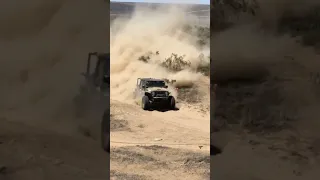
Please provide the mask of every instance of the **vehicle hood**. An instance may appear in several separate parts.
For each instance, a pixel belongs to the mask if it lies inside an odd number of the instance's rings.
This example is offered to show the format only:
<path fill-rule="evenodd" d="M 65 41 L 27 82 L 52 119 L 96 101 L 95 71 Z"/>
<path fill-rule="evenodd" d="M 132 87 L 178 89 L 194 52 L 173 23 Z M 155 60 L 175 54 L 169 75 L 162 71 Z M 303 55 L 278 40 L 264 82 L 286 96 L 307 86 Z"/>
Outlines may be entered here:
<path fill-rule="evenodd" d="M 149 92 L 156 91 L 168 91 L 168 89 L 167 88 L 153 87 L 149 87 L 151 88 L 147 88 L 148 93 Z"/>

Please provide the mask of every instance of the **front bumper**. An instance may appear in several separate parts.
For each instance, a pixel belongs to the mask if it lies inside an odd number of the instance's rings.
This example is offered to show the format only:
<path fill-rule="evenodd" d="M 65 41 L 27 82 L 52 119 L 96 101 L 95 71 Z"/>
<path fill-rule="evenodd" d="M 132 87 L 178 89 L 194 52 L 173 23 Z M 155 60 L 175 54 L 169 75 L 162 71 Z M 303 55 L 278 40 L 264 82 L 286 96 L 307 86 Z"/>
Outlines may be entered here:
<path fill-rule="evenodd" d="M 169 99 L 169 97 L 153 97 L 150 101 L 151 105 L 152 104 L 158 105 L 167 103 Z"/>

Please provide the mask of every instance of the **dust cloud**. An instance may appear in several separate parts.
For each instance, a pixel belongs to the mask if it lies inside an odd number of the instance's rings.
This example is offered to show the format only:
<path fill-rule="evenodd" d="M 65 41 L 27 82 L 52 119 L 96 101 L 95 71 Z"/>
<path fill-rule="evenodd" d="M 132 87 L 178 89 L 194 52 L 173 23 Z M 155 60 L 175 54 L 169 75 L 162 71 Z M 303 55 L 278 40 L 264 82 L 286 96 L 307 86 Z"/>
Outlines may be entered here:
<path fill-rule="evenodd" d="M 310 12 L 315 5 L 319 5 L 320 1 L 310 0 L 306 1 L 298 0 L 291 1 L 287 0 L 278 1 L 262 0 L 247 0 L 246 3 L 254 7 L 256 7 L 252 4 L 257 4 L 260 9 L 256 8 L 256 16 L 243 16 L 244 13 L 232 14 L 228 14 L 232 20 L 228 21 L 235 26 L 233 26 L 217 33 L 212 33 L 213 35 L 211 41 L 211 55 L 213 58 L 212 66 L 216 71 L 220 71 L 220 64 L 224 69 L 227 65 L 236 71 L 239 71 L 238 75 L 249 73 L 249 70 L 244 72 L 234 67 L 249 65 L 252 69 L 265 67 L 268 65 L 276 63 L 280 63 L 280 61 L 287 61 L 286 57 L 298 57 L 294 60 L 302 64 L 310 63 L 310 55 L 316 58 L 316 54 L 312 49 L 301 44 L 301 37 L 294 37 L 290 34 L 286 33 L 278 34 L 277 29 L 281 24 L 281 19 L 288 16 L 294 16 L 301 17 Z M 307 59 L 299 59 L 299 56 L 309 54 Z M 220 76 L 230 76 L 228 72 Z M 213 25 L 216 22 L 212 21 Z"/>
<path fill-rule="evenodd" d="M 173 79 L 177 81 L 176 85 L 190 85 L 194 83 L 204 76 L 195 70 L 200 66 L 209 66 L 209 58 L 205 59 L 198 58 L 201 53 L 208 57 L 209 55 L 209 44 L 201 49 L 197 44 L 198 37 L 189 33 L 183 31 L 184 26 L 190 24 L 185 10 L 177 7 L 170 7 L 165 9 L 161 8 L 154 10 L 139 8 L 136 9 L 132 16 L 128 18 L 124 17 L 120 17 L 114 20 L 111 25 L 111 40 L 110 51 L 111 55 L 110 72 L 111 95 L 112 99 L 130 102 L 132 102 L 132 96 L 135 86 L 137 78 L 143 78 L 147 77 Z M 172 72 L 160 65 L 173 53 L 181 56 L 185 55 L 184 60 L 188 61 L 192 64 L 189 67 L 177 72 Z M 154 54 L 149 54 L 150 60 L 147 62 L 140 61 L 139 57 L 144 56 L 150 52 Z M 177 93 L 173 87 L 172 88 L 175 97 Z"/>
<path fill-rule="evenodd" d="M 2 86 L 0 92 L 0 111 L 2 115 L 11 120 L 47 126 L 53 126 L 70 120 L 73 112 L 73 98 L 78 93 L 80 84 L 83 82 L 83 77 L 79 74 L 84 71 L 86 67 L 87 55 L 90 52 L 109 52 L 109 10 L 106 2 L 98 0 L 48 0 L 44 1 L 38 0 L 32 0 L 27 2 L 18 0 L 0 2 L 0 54 L 2 55 L 0 68 Z"/>

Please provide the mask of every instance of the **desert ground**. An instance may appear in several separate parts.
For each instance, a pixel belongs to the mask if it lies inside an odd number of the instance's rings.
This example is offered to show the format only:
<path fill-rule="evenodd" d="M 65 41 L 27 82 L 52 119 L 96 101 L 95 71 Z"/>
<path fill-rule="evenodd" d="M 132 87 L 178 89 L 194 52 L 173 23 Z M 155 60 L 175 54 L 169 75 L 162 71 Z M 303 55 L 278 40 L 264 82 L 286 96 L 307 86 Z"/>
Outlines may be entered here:
<path fill-rule="evenodd" d="M 267 0 L 247 1 L 234 1 L 211 1 L 214 6 L 211 15 L 211 53 L 212 61 L 211 82 L 217 84 L 215 99 L 211 101 L 215 107 L 211 122 L 213 126 L 212 143 L 222 148 L 222 153 L 211 158 L 211 178 L 229 180 L 238 179 L 255 180 L 318 179 L 320 170 L 319 147 L 319 86 L 318 82 L 319 62 L 319 30 L 318 1 L 271 1 Z"/>
<path fill-rule="evenodd" d="M 116 101 L 112 101 L 111 111 L 114 115 L 111 120 L 111 177 L 126 176 L 128 180 L 131 177 L 137 177 L 137 179 L 189 179 L 209 179 L 210 174 L 209 139 L 209 129 L 207 124 L 209 120 L 208 115 L 195 112 L 190 114 L 191 109 L 187 108 L 182 108 L 178 111 L 158 112 L 160 111 L 143 111 L 140 106 L 124 104 Z"/>

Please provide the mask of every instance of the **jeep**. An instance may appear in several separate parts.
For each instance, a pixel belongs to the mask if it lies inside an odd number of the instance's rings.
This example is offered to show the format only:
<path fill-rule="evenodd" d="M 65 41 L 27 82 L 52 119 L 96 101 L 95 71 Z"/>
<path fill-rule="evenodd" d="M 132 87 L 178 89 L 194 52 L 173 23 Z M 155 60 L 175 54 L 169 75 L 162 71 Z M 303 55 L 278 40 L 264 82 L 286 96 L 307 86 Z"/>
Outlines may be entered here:
<path fill-rule="evenodd" d="M 84 122 L 88 128 L 92 128 L 91 135 L 95 138 L 100 138 L 102 149 L 107 152 L 110 152 L 110 108 L 109 99 L 110 101 L 109 93 L 110 81 L 109 64 L 110 54 L 103 53 L 92 52 L 88 54 L 87 65 L 85 70 L 86 71 L 80 74 L 84 77 L 85 83 L 81 85 L 80 89 L 80 93 L 75 97 L 76 113 L 77 117 L 84 119 L 87 122 Z M 97 121 L 100 120 L 100 123 Z"/>
<path fill-rule="evenodd" d="M 141 106 L 143 110 L 149 110 L 155 107 L 160 107 L 160 106 L 164 108 L 174 110 L 176 107 L 176 102 L 174 97 L 168 89 L 168 85 L 165 83 L 170 81 L 165 79 L 143 78 L 138 78 L 137 80 L 136 87 L 134 93 L 134 97 L 140 99 L 141 97 Z M 176 81 L 172 81 L 170 82 L 174 82 Z"/>

